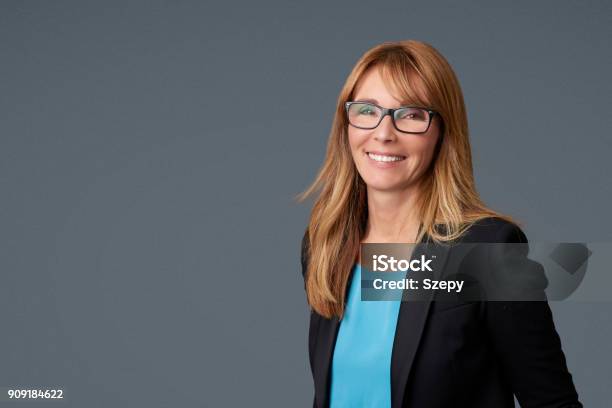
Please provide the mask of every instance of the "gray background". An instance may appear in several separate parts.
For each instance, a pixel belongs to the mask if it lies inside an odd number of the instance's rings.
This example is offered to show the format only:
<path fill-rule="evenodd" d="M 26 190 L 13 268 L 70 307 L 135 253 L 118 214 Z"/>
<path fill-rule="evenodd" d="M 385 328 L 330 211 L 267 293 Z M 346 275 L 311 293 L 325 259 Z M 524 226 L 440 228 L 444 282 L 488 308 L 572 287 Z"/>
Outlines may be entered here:
<path fill-rule="evenodd" d="M 307 310 L 299 264 L 299 245 L 312 202 L 297 206 L 291 198 L 309 184 L 322 162 L 337 95 L 349 71 L 364 51 L 380 42 L 412 38 L 430 42 L 448 58 L 461 82 L 467 103 L 478 188 L 488 205 L 523 220 L 529 240 L 566 241 L 611 241 L 610 170 L 611 4 L 603 1 L 489 2 L 428 1 L 374 2 L 165 2 L 4 1 L 0 2 L 0 320 L 0 387 L 52 387 L 65 389 L 64 407 L 165 407 L 310 406 L 313 393 L 307 355 Z M 551 304 L 571 372 L 585 406 L 601 407 L 609 396 L 612 332 L 609 302 L 564 302 Z M 35 401 L 30 406 L 60 406 L 50 401 Z M 0 404 L 23 407 L 29 402 Z"/>

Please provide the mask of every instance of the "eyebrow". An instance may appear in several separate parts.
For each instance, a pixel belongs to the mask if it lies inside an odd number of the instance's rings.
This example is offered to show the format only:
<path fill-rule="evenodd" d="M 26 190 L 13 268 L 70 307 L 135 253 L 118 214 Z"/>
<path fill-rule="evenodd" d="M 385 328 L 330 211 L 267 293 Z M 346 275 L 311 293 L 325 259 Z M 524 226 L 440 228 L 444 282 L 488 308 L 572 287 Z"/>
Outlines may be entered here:
<path fill-rule="evenodd" d="M 362 102 L 370 102 L 375 104 L 379 104 L 377 100 L 376 99 L 368 98 L 358 98 L 355 100 Z"/>
<path fill-rule="evenodd" d="M 355 101 L 362 102 L 368 102 L 373 103 L 377 105 L 381 106 L 379 102 L 376 99 L 372 98 L 356 98 Z M 408 102 L 402 102 L 399 107 L 414 106 L 416 106 Z"/>

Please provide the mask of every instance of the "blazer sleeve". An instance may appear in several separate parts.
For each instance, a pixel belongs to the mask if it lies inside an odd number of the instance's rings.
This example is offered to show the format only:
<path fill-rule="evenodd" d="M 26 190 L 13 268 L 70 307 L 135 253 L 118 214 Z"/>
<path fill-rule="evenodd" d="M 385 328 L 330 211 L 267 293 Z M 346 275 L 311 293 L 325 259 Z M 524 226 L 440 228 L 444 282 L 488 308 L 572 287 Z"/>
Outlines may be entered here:
<path fill-rule="evenodd" d="M 555 328 L 551 311 L 542 288 L 542 301 L 495 301 L 485 302 L 485 320 L 488 334 L 504 375 L 510 383 L 514 393 L 522 408 L 542 407 L 551 408 L 583 408 L 567 367 L 559 336 Z M 528 243 L 526 236 L 517 225 L 506 223 L 497 233 L 496 242 L 507 243 Z M 525 253 L 525 262 L 534 262 L 527 260 Z"/>

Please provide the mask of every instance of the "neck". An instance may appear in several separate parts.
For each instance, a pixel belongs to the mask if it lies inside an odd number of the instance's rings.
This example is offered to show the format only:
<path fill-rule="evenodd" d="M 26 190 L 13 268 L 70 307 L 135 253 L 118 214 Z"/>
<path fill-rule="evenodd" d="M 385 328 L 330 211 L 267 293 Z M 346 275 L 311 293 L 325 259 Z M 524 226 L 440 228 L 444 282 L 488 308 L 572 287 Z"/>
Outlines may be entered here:
<path fill-rule="evenodd" d="M 420 220 L 416 210 L 416 204 L 418 196 L 418 191 L 417 187 L 413 187 L 405 190 L 389 192 L 373 190 L 368 188 L 367 200 L 368 204 L 368 221 L 365 235 L 361 241 L 365 243 L 369 242 L 386 243 L 415 243 L 420 224 Z"/>

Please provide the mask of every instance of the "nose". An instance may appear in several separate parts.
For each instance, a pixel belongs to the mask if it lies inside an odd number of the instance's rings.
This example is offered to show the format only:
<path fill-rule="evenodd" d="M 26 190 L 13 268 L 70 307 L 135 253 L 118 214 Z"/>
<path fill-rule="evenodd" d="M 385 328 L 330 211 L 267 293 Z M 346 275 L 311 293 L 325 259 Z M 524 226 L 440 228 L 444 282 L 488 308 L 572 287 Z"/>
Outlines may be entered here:
<path fill-rule="evenodd" d="M 375 140 L 382 142 L 387 142 L 395 140 L 397 137 L 393 123 L 391 115 L 388 114 L 383 117 L 377 128 L 374 129 L 374 136 Z"/>

